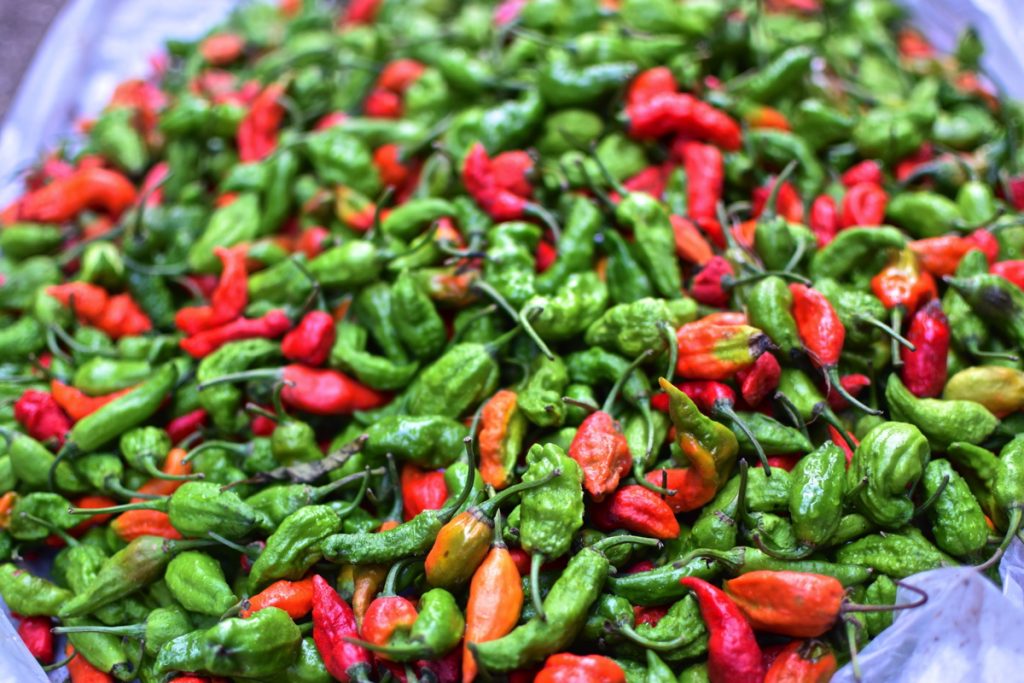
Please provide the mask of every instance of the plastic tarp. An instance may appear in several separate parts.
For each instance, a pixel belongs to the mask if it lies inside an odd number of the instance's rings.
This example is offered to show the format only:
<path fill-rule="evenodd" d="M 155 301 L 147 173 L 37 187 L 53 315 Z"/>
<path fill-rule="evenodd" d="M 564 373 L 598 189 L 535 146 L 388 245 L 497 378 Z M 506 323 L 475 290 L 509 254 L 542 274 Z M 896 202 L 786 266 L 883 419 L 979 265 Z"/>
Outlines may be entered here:
<path fill-rule="evenodd" d="M 43 40 L 0 130 L 0 206 L 14 198 L 20 189 L 20 172 L 71 134 L 77 119 L 97 114 L 104 107 L 117 83 L 127 78 L 146 76 L 152 68 L 150 61 L 167 39 L 193 39 L 225 17 L 238 0 L 70 0 Z M 929 593 L 929 602 L 920 608 L 896 613 L 893 626 L 873 641 L 858 657 L 864 681 L 912 682 L 1013 680 L 1024 671 L 1024 551 L 1024 545 L 1016 540 L 1000 564 L 1003 591 L 968 568 L 942 569 L 910 577 L 905 581 Z M 903 0 L 918 24 L 940 50 L 950 50 L 963 27 L 975 26 L 986 46 L 984 66 L 995 82 L 1013 96 L 1024 99 L 1024 0 Z M 46 676 L 24 648 L 8 619 L 0 619 L 0 682 L 64 681 L 61 671 Z M 856 680 L 849 665 L 835 676 L 836 683 Z M 915 595 L 901 589 L 897 602 L 912 601 Z"/>

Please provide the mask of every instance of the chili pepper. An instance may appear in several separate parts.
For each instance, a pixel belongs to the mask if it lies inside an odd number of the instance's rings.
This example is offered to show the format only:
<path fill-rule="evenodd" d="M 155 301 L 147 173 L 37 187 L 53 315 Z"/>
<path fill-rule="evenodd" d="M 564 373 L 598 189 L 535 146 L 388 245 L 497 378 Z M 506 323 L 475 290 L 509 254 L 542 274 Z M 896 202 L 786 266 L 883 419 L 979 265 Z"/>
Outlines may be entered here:
<path fill-rule="evenodd" d="M 424 593 L 420 598 L 418 611 L 402 598 L 391 596 L 379 598 L 371 604 L 364 619 L 361 630 L 366 640 L 348 639 L 352 643 L 361 644 L 379 657 L 392 661 L 412 661 L 418 659 L 436 659 L 454 648 L 462 637 L 465 621 L 451 594 L 444 589 L 434 588 Z"/>
<path fill-rule="evenodd" d="M 842 227 L 838 209 L 833 198 L 827 195 L 820 195 L 812 203 L 809 216 L 808 224 L 816 236 L 819 247 L 824 247 L 831 243 Z"/>
<path fill-rule="evenodd" d="M 743 368 L 751 366 L 770 344 L 768 337 L 758 329 L 742 324 L 716 324 L 706 318 L 682 325 L 677 331 L 678 355 L 676 371 L 685 378 L 717 380 L 727 379 Z"/>
<path fill-rule="evenodd" d="M 397 363 L 381 356 L 375 356 L 365 350 L 368 339 L 368 334 L 365 328 L 342 320 L 335 328 L 335 342 L 330 354 L 329 365 L 352 373 L 362 383 L 374 389 L 383 390 L 391 390 L 406 387 L 420 366 L 416 361 Z"/>
<path fill-rule="evenodd" d="M 286 111 L 279 101 L 284 93 L 284 85 L 274 83 L 264 88 L 253 102 L 249 110 L 239 125 L 236 140 L 239 151 L 239 157 L 242 162 L 251 162 L 263 160 L 277 147 L 278 129 Z"/>
<path fill-rule="evenodd" d="M 680 582 L 695 593 L 709 630 L 708 674 L 711 681 L 761 681 L 765 677 L 760 649 L 749 626 L 740 610 L 725 593 L 704 581 L 693 577 L 685 577 Z"/>
<path fill-rule="evenodd" d="M 625 683 L 626 679 L 625 673 L 615 661 L 600 655 L 577 656 L 569 653 L 562 653 L 549 656 L 545 662 L 544 667 L 534 680 L 543 683 L 569 683 L 598 680 L 608 683 Z"/>
<path fill-rule="evenodd" d="M 720 110 L 685 93 L 663 92 L 627 106 L 625 116 L 628 120 L 627 128 L 630 136 L 639 139 L 662 137 L 669 133 L 686 134 L 715 144 L 727 150 L 734 151 L 740 147 L 742 136 L 739 127 L 731 117 Z"/>
<path fill-rule="evenodd" d="M 656 493 L 647 488 L 637 485 L 630 485 L 615 490 L 609 498 L 591 505 L 589 509 L 593 523 L 600 529 L 609 530 L 620 528 L 661 539 L 672 539 L 678 537 L 680 529 L 671 507 Z"/>
<path fill-rule="evenodd" d="M 660 379 L 661 387 L 669 395 L 669 410 L 676 433 L 677 443 L 690 465 L 700 476 L 708 500 L 727 478 L 733 466 L 738 449 L 738 443 L 735 436 L 728 428 L 702 415 L 689 397 L 666 380 Z"/>
<path fill-rule="evenodd" d="M 465 159 L 462 177 L 466 189 L 482 209 L 496 221 L 514 221 L 530 216 L 537 217 L 549 226 L 554 224 L 554 220 L 542 207 L 525 199 L 498 185 L 493 174 L 493 161 L 488 155 L 484 145 L 476 142 L 470 149 Z"/>
<path fill-rule="evenodd" d="M 352 643 L 347 639 L 358 634 L 358 628 L 351 608 L 331 586 L 319 575 L 313 575 L 312 580 L 312 603 L 314 627 L 313 634 L 317 649 L 329 673 L 340 681 L 364 680 L 368 679 L 371 662 L 369 651 Z"/>
<path fill-rule="evenodd" d="M 182 538 L 181 534 L 172 524 L 169 515 L 165 512 L 153 510 L 129 510 L 117 516 L 111 523 L 110 527 L 121 540 L 129 542 L 143 536 L 150 536 L 178 540 Z"/>
<path fill-rule="evenodd" d="M 178 444 L 205 426 L 208 415 L 204 409 L 200 408 L 179 416 L 171 420 L 168 424 L 166 430 L 173 444 Z"/>
<path fill-rule="evenodd" d="M 868 413 L 878 412 L 861 403 L 848 392 L 839 379 L 837 367 L 845 336 L 845 329 L 834 308 L 824 295 L 799 283 L 790 283 L 789 288 L 793 296 L 793 315 L 802 342 L 813 362 L 826 373 L 832 387 L 852 405 Z"/>
<path fill-rule="evenodd" d="M 248 284 L 246 266 L 247 247 L 243 244 L 232 248 L 215 247 L 214 252 L 223 265 L 221 276 L 211 298 L 211 305 L 205 306 L 181 308 L 175 315 L 175 324 L 187 335 L 194 335 L 204 330 L 212 329 L 233 321 L 241 316 L 248 302 Z"/>
<path fill-rule="evenodd" d="M 39 441 L 46 441 L 52 438 L 58 447 L 63 445 L 65 436 L 71 427 L 71 422 L 50 393 L 29 389 L 24 392 L 14 405 L 14 417 L 28 433 L 31 437 Z"/>
<path fill-rule="evenodd" d="M 148 318 L 138 307 L 128 294 L 121 294 L 111 297 L 102 288 L 83 282 L 73 282 L 47 288 L 47 293 L 74 311 L 81 322 L 92 325 L 115 338 L 140 334 L 151 329 L 152 325 Z"/>
<path fill-rule="evenodd" d="M 0 565 L 0 596 L 12 611 L 25 617 L 54 616 L 72 596 L 71 592 L 54 584 L 47 580 L 36 576 L 8 562 Z"/>
<path fill-rule="evenodd" d="M 777 388 L 781 371 L 781 367 L 773 354 L 765 353 L 760 356 L 751 367 L 737 373 L 737 378 L 740 383 L 740 393 L 746 403 L 751 406 L 758 406 Z"/>
<path fill-rule="evenodd" d="M 238 600 L 228 585 L 219 563 L 208 555 L 195 551 L 188 551 L 179 554 L 173 558 L 167 566 L 164 578 L 173 596 L 189 611 L 212 616 L 220 616 Z"/>
<path fill-rule="evenodd" d="M 868 225 L 879 225 L 884 221 L 888 196 L 880 185 L 874 182 L 866 181 L 850 186 L 843 199 L 841 214 L 841 224 L 843 228 Z"/>
<path fill-rule="evenodd" d="M 906 492 L 906 487 L 914 485 L 921 477 L 930 453 L 927 441 L 919 430 L 911 424 L 891 422 L 881 424 L 870 431 L 862 440 L 855 453 L 847 475 L 847 485 L 860 512 L 877 524 L 889 528 L 896 528 L 910 520 L 914 511 L 914 506 Z"/>
<path fill-rule="evenodd" d="M 988 531 L 983 512 L 965 480 L 953 469 L 948 461 L 943 459 L 932 459 L 925 468 L 922 480 L 924 494 L 930 499 L 934 496 L 934 501 L 927 509 L 926 513 L 931 524 L 932 533 L 938 547 L 954 556 L 961 557 L 979 551 L 987 541 Z"/>
<path fill-rule="evenodd" d="M 551 360 L 539 354 L 533 361 L 529 380 L 526 385 L 516 396 L 516 408 L 533 424 L 544 427 L 561 425 L 565 418 L 566 408 L 561 399 L 569 380 L 568 373 L 563 361 L 557 357 Z M 587 334 L 599 324 L 600 319 L 589 327 Z"/>
<path fill-rule="evenodd" d="M 908 246 L 917 256 L 921 266 L 929 273 L 934 276 L 940 277 L 954 274 L 962 258 L 970 251 L 975 248 L 975 244 L 967 238 L 956 235 L 945 235 L 912 241 Z"/>
<path fill-rule="evenodd" d="M 274 339 L 286 333 L 291 327 L 291 322 L 282 310 L 273 310 L 259 318 L 240 318 L 217 327 L 208 329 L 181 340 L 180 347 L 195 358 L 204 358 L 229 342 L 255 338 Z"/>
<path fill-rule="evenodd" d="M 745 292 L 747 315 L 752 325 L 763 330 L 777 347 L 787 356 L 792 359 L 798 358 L 805 349 L 792 311 L 794 307 L 794 295 L 788 287 L 783 279 L 777 276 L 769 276 L 761 279 Z"/>
<path fill-rule="evenodd" d="M 947 319 L 939 302 L 933 300 L 916 312 L 911 320 L 907 338 L 917 348 L 913 352 L 905 348 L 901 349 L 903 364 L 901 374 L 904 384 L 910 392 L 919 398 L 934 397 L 939 396 L 946 383 L 950 332 Z"/>
<path fill-rule="evenodd" d="M 942 451 L 951 443 L 957 440 L 979 445 L 996 427 L 999 421 L 985 407 L 972 401 L 948 400 L 915 397 L 894 374 L 887 381 L 885 396 L 893 419 L 906 421 L 918 427 L 933 447 Z"/>
<path fill-rule="evenodd" d="M 870 567 L 881 573 L 897 579 L 904 578 L 918 572 L 927 571 L 952 563 L 952 559 L 937 549 L 919 532 L 911 527 L 905 527 L 897 533 L 875 534 L 865 536 L 841 547 L 835 553 L 837 561 Z"/>
<path fill-rule="evenodd" d="M 694 278 L 689 289 L 690 294 L 699 302 L 711 306 L 723 308 L 729 304 L 731 294 L 726 285 L 727 279 L 735 277 L 735 270 L 729 261 L 720 256 L 712 256 Z"/>
<path fill-rule="evenodd" d="M 136 201 L 136 191 L 131 182 L 120 173 L 103 168 L 82 166 L 65 178 L 57 179 L 45 186 L 26 195 L 20 200 L 17 211 L 19 220 L 47 223 L 62 223 L 73 218 L 86 208 L 101 209 L 115 218 Z"/>
<path fill-rule="evenodd" d="M 436 471 L 425 471 L 407 462 L 402 468 L 401 475 L 401 485 L 403 505 L 403 519 L 407 521 L 426 510 L 436 510 L 442 507 L 448 496 L 443 473 Z"/>
<path fill-rule="evenodd" d="M 23 482 L 29 486 L 40 488 L 47 486 L 49 469 L 55 464 L 54 480 L 60 490 L 82 493 L 88 489 L 88 485 L 67 462 L 57 462 L 56 458 L 43 444 L 24 434 L 0 428 L 0 433 L 7 442 L 11 468 L 18 481 Z"/>
<path fill-rule="evenodd" d="M 942 398 L 956 400 L 969 400 L 981 404 L 999 418 L 1003 418 L 1019 409 L 1024 403 L 1024 373 L 1015 369 L 996 366 L 979 366 L 962 370 L 951 377 L 942 392 Z"/>
<path fill-rule="evenodd" d="M 810 264 L 810 272 L 813 278 L 830 277 L 839 281 L 849 280 L 854 273 L 870 270 L 867 265 L 876 263 L 880 258 L 885 259 L 888 249 L 902 249 L 908 241 L 900 231 L 892 228 L 862 228 L 856 227 L 843 230 L 826 246 L 815 253 Z"/>
<path fill-rule="evenodd" d="M 1016 311 L 1024 307 L 1024 292 L 1003 277 L 993 274 L 980 274 L 965 278 L 948 278 L 946 283 L 966 300 L 975 313 L 991 324 L 996 324 L 1010 340 L 1019 346 L 1024 338 L 1024 330 L 1015 319 Z"/>
<path fill-rule="evenodd" d="M 36 660 L 44 664 L 49 664 L 53 661 L 54 653 L 54 643 L 51 631 L 51 622 L 50 617 L 34 616 L 32 617 L 24 617 L 19 620 L 17 631 L 18 635 L 28 651 Z"/>
<path fill-rule="evenodd" d="M 207 388 L 222 383 L 256 379 L 280 379 L 284 385 L 281 394 L 284 403 L 299 410 L 322 415 L 346 414 L 356 410 L 366 410 L 379 407 L 385 400 L 383 395 L 363 386 L 339 372 L 310 368 L 296 363 L 282 368 L 255 369 L 220 376 L 200 384 L 198 388 L 200 392 Z"/>
<path fill-rule="evenodd" d="M 510 482 L 513 467 L 520 451 L 526 426 L 525 416 L 517 409 L 518 397 L 514 391 L 502 390 L 495 394 L 482 408 L 480 422 L 480 470 L 485 482 L 498 489 L 506 487 Z"/>
<path fill-rule="evenodd" d="M 333 317 L 322 311 L 311 311 L 305 315 L 297 326 L 286 334 L 282 340 L 281 347 L 283 355 L 290 360 L 312 366 L 322 365 L 327 359 L 335 340 L 335 330 Z"/>

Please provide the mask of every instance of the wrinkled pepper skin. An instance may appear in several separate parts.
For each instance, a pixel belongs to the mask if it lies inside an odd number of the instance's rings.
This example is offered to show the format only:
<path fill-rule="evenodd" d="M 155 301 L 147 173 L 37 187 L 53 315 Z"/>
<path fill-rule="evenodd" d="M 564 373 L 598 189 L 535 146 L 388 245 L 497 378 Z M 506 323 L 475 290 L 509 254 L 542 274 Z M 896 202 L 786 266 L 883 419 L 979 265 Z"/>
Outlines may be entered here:
<path fill-rule="evenodd" d="M 887 529 L 899 528 L 910 520 L 914 511 L 914 505 L 907 492 L 919 481 L 930 458 L 930 448 L 923 434 L 910 423 L 888 422 L 877 426 L 867 434 L 856 449 L 847 474 L 847 485 L 860 512 L 873 522 Z"/>

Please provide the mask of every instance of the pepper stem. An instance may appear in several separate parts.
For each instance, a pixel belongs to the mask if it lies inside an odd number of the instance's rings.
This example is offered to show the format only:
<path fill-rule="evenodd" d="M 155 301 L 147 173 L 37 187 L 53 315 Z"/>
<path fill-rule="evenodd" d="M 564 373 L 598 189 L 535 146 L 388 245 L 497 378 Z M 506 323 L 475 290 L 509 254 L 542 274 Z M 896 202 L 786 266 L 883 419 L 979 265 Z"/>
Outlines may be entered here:
<path fill-rule="evenodd" d="M 642 647 L 658 652 L 666 652 L 678 649 L 692 641 L 694 637 L 692 633 L 683 632 L 671 640 L 658 640 L 646 637 L 640 634 L 632 627 L 627 624 L 618 624 L 610 627 L 612 630 L 622 636 L 626 639 Z"/>
<path fill-rule="evenodd" d="M 669 362 L 666 371 L 664 375 L 669 382 L 672 382 L 678 360 L 678 342 L 675 331 L 665 320 L 659 320 L 656 325 L 664 338 L 668 350 Z"/>
<path fill-rule="evenodd" d="M 220 440 L 211 440 L 203 443 L 187 453 L 182 460 L 185 464 L 189 462 L 198 455 L 205 450 L 216 448 L 220 448 L 239 455 L 248 453 L 248 446 L 241 444 Z"/>
<path fill-rule="evenodd" d="M 851 450 L 856 451 L 857 445 L 849 435 L 846 428 L 827 404 L 820 403 L 815 406 L 815 413 L 838 431 Z"/>
<path fill-rule="evenodd" d="M 162 498 L 163 496 L 145 493 L 126 488 L 121 481 L 111 475 L 104 482 L 104 488 L 109 492 L 127 498 L 140 498 L 150 500 L 154 500 Z"/>
<path fill-rule="evenodd" d="M 47 673 L 59 670 L 67 665 L 78 656 L 78 650 L 72 650 L 71 654 L 60 660 L 51 664 L 41 667 L 43 671 Z"/>
<path fill-rule="evenodd" d="M 803 435 L 809 440 L 810 438 L 806 423 L 801 416 L 793 402 L 783 393 L 777 390 L 773 397 L 779 404 L 795 427 L 800 430 Z"/>
<path fill-rule="evenodd" d="M 531 598 L 536 614 L 542 621 L 546 621 L 546 614 L 544 610 L 543 601 L 540 589 L 540 570 L 544 560 L 543 554 L 536 552 L 531 555 L 530 580 L 530 588 Z"/>
<path fill-rule="evenodd" d="M 947 487 L 950 481 L 950 477 L 948 474 L 943 476 L 942 481 L 934 492 L 914 510 L 913 517 L 916 517 L 926 511 L 935 504 Z"/>
<path fill-rule="evenodd" d="M 424 644 L 410 643 L 399 645 L 378 645 L 358 638 L 346 636 L 342 639 L 349 643 L 360 646 L 373 652 L 393 656 L 401 656 L 402 658 L 419 659 L 432 659 L 437 654 Z"/>
<path fill-rule="evenodd" d="M 540 487 L 550 482 L 562 474 L 561 468 L 556 468 L 539 479 L 529 482 L 523 482 L 507 488 L 498 493 L 489 499 L 482 502 L 477 508 L 480 512 L 490 518 L 497 512 L 499 506 L 510 497 L 524 491 Z"/>
<path fill-rule="evenodd" d="M 280 379 L 282 370 L 279 368 L 261 368 L 225 374 L 202 383 L 197 384 L 196 389 L 200 392 L 208 388 L 219 384 L 253 380 L 273 380 Z"/>
<path fill-rule="evenodd" d="M 852 406 L 870 415 L 879 415 L 883 414 L 881 410 L 871 408 L 854 397 L 842 384 L 838 374 L 838 366 L 828 366 L 826 372 L 826 376 L 831 388 L 833 388 Z M 899 343 L 894 339 L 893 344 Z"/>
<path fill-rule="evenodd" d="M 646 479 L 645 473 L 653 448 L 654 427 L 652 414 L 649 405 L 643 405 L 641 411 L 646 424 L 646 447 L 645 454 L 643 459 L 634 458 L 632 472 L 637 484 L 663 496 L 673 496 L 678 492 L 674 489 L 670 489 L 663 485 L 660 486 Z"/>
<path fill-rule="evenodd" d="M 895 584 L 917 594 L 920 598 L 910 603 L 895 605 L 869 605 L 850 603 L 844 603 L 841 609 L 842 613 L 853 612 L 885 612 L 898 611 L 917 608 L 927 603 L 929 598 L 928 594 L 922 589 L 899 580 L 894 580 Z"/>
<path fill-rule="evenodd" d="M 533 340 L 542 354 L 550 360 L 555 360 L 555 356 L 546 343 L 533 328 L 530 319 L 544 310 L 543 307 L 527 304 L 519 313 L 517 317 L 519 323 L 528 336 Z"/>
<path fill-rule="evenodd" d="M 615 401 L 623 386 L 633 372 L 649 357 L 653 354 L 653 350 L 647 349 L 634 359 L 617 379 L 608 394 L 602 408 L 602 411 L 610 414 Z"/>
<path fill-rule="evenodd" d="M 404 558 L 394 563 L 389 570 L 384 582 L 381 595 L 386 596 L 391 596 L 396 595 L 395 587 L 401 574 L 407 566 L 416 560 L 416 558 Z"/>
<path fill-rule="evenodd" d="M 730 420 L 747 438 L 752 444 L 761 463 L 767 477 L 771 477 L 771 468 L 766 454 L 761 444 L 747 424 L 739 416 L 728 403 L 722 400 L 718 400 L 713 404 L 712 415 L 718 414 Z"/>
<path fill-rule="evenodd" d="M 147 458 L 142 461 L 144 470 L 153 478 L 158 479 L 172 481 L 191 481 L 205 479 L 204 473 L 197 473 L 185 475 L 179 475 L 169 474 L 162 471 L 151 458 Z"/>
<path fill-rule="evenodd" d="M 72 633 L 104 633 L 119 636 L 132 637 L 139 638 L 145 635 L 146 624 L 137 624 L 118 626 L 102 626 L 98 625 L 76 626 L 59 626 L 51 629 L 51 633 L 56 635 Z"/>
<path fill-rule="evenodd" d="M 476 473 L 475 463 L 476 461 L 473 440 L 468 436 L 463 440 L 467 456 L 467 469 L 466 476 L 459 494 L 456 499 L 444 505 L 438 512 L 439 519 L 446 521 L 450 520 L 455 514 L 467 501 L 471 493 Z"/>
<path fill-rule="evenodd" d="M 551 231 L 556 244 L 560 241 L 561 235 L 561 229 L 557 221 L 553 215 L 543 207 L 531 202 L 524 204 L 524 214 L 531 217 L 537 218 L 546 227 Z"/>
<path fill-rule="evenodd" d="M 339 518 L 344 518 L 361 504 L 368 488 L 371 470 L 371 466 L 367 466 L 362 474 L 362 481 L 355 497 L 343 507 L 335 511 Z"/>
<path fill-rule="evenodd" d="M 968 353 L 976 357 L 982 358 L 1001 359 L 1015 362 L 1019 360 L 1018 356 L 1004 352 L 990 351 L 983 350 L 979 348 L 977 342 L 972 342 L 967 348 Z"/>
<path fill-rule="evenodd" d="M 782 187 L 795 171 L 797 166 L 797 160 L 792 160 L 787 164 L 779 175 L 775 178 L 761 215 L 761 219 L 770 219 L 777 216 L 777 201 Z"/>
<path fill-rule="evenodd" d="M 258 556 L 260 551 L 256 548 L 243 546 L 232 541 L 213 531 L 208 531 L 207 535 L 216 542 L 240 553 L 241 554 L 251 558 Z"/>
<path fill-rule="evenodd" d="M 760 529 L 752 534 L 752 540 L 757 548 L 765 554 L 773 558 L 783 560 L 798 560 L 803 559 L 814 553 L 817 547 L 810 545 L 801 545 L 792 549 L 786 549 L 769 546 Z"/>
<path fill-rule="evenodd" d="M 882 331 L 889 336 L 896 342 L 902 345 L 912 352 L 916 351 L 916 346 L 902 335 L 895 329 L 891 326 L 880 320 L 872 316 L 865 314 L 857 314 L 856 318 Z"/>
<path fill-rule="evenodd" d="M 65 530 L 60 528 L 49 521 L 27 512 L 18 512 L 21 517 L 30 521 L 35 524 L 42 526 L 57 536 L 69 546 L 73 547 L 79 545 L 79 541 L 68 534 Z"/>
<path fill-rule="evenodd" d="M 100 508 L 82 508 L 69 506 L 68 513 L 74 515 L 117 514 L 128 511 L 135 510 L 147 510 L 166 511 L 168 497 L 164 497 L 156 500 L 119 505 Z"/>
<path fill-rule="evenodd" d="M 661 540 L 634 535 L 621 535 L 619 536 L 610 536 L 600 539 L 588 547 L 592 550 L 601 552 L 613 546 L 628 543 L 647 546 L 661 546 Z"/>
<path fill-rule="evenodd" d="M 358 480 L 366 481 L 372 475 L 381 475 L 386 472 L 386 468 L 381 468 L 371 469 L 368 465 L 364 471 L 347 475 L 327 484 L 313 488 L 312 501 L 319 501 L 338 490 Z"/>
<path fill-rule="evenodd" d="M 1010 510 L 1007 531 L 996 551 L 990 558 L 981 564 L 974 568 L 980 572 L 985 571 L 996 564 L 1002 557 L 1013 538 L 1020 529 L 1024 518 L 1024 509 L 1020 502 Z"/>
<path fill-rule="evenodd" d="M 894 370 L 902 367 L 903 363 L 902 358 L 897 347 L 898 343 L 895 337 L 892 337 L 890 342 L 891 350 L 892 363 Z M 891 311 L 890 327 L 894 330 L 900 330 L 902 326 L 903 311 L 901 306 L 896 306 Z"/>

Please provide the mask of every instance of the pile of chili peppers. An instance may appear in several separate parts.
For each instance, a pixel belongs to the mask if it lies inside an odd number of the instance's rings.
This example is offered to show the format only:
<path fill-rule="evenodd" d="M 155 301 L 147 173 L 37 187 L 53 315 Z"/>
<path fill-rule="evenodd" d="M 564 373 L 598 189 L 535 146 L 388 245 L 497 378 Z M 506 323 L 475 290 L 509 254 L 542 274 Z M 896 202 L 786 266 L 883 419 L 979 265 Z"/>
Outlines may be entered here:
<path fill-rule="evenodd" d="M 982 45 L 966 32 L 952 55 L 939 55 L 888 0 L 508 0 L 499 4 L 445 0 L 357 0 L 334 12 L 324 2 L 248 3 L 200 42 L 172 44 L 154 77 L 122 84 L 82 139 L 45 158 L 26 175 L 24 194 L 0 212 L 0 592 L 28 649 L 43 665 L 66 668 L 73 683 L 104 681 L 686 681 L 825 681 L 894 618 L 928 599 L 893 604 L 903 579 L 943 565 L 972 565 L 998 583 L 997 561 L 1020 530 L 1024 503 L 1024 168 L 1024 109 L 992 88 L 977 68 Z"/>

